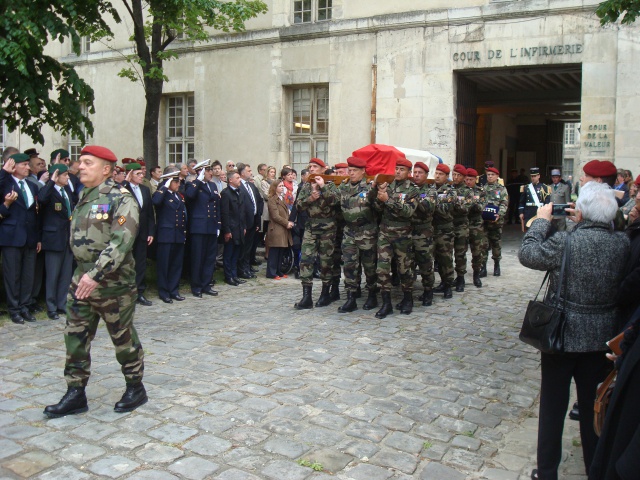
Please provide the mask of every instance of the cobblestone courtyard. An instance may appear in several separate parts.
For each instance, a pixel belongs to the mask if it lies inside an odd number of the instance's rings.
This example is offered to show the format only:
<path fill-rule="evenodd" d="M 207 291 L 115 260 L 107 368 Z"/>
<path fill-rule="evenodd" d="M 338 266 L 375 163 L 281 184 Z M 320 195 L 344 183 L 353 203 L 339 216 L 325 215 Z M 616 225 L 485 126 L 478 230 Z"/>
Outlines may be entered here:
<path fill-rule="evenodd" d="M 380 321 L 361 308 L 352 314 L 338 314 L 336 305 L 299 312 L 291 308 L 302 292 L 298 280 L 274 281 L 265 279 L 262 265 L 259 278 L 239 287 L 219 285 L 220 296 L 198 299 L 185 294 L 187 301 L 166 305 L 155 298 L 152 308 L 137 307 L 135 322 L 146 353 L 145 383 L 150 401 L 129 414 L 113 413 L 113 406 L 125 389 L 106 329 L 101 325 L 93 345 L 93 373 L 87 390 L 89 412 L 60 419 L 48 419 L 41 414 L 45 405 L 57 402 L 66 389 L 62 373 L 64 363 L 63 322 L 46 320 L 24 326 L 8 323 L 0 328 L 0 478 L 78 479 L 88 478 L 252 480 L 353 479 L 357 480 L 416 479 L 528 479 L 535 462 L 539 376 L 539 355 L 516 338 L 527 301 L 533 298 L 544 274 L 520 267 L 516 256 L 521 234 L 510 226 L 503 251 L 502 276 L 485 278 L 483 289 L 474 288 L 468 272 L 466 291 L 447 301 L 437 294 L 432 308 L 417 306 L 411 315 L 394 314 Z M 584 479 L 576 422 L 567 421 L 561 479 Z M 401 293 L 394 291 L 394 305 Z M 316 282 L 314 300 L 320 289 Z"/>

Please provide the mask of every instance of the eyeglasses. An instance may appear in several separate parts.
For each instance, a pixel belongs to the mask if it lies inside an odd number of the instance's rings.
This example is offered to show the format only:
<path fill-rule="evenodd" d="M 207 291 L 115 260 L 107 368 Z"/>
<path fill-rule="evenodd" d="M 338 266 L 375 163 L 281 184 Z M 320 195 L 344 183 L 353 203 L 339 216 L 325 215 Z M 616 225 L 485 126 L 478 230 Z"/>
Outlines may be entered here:
<path fill-rule="evenodd" d="M 227 167 L 235 167 L 235 164 L 228 164 Z"/>

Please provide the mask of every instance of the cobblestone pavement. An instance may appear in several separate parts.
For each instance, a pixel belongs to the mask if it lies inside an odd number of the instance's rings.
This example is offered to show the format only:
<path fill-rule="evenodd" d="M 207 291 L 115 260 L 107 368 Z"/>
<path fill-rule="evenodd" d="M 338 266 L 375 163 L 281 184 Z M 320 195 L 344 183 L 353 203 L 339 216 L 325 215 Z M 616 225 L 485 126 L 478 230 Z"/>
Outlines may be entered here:
<path fill-rule="evenodd" d="M 394 314 L 381 321 L 362 309 L 350 314 L 337 314 L 337 304 L 298 313 L 292 307 L 302 292 L 297 280 L 276 281 L 259 278 L 239 287 L 219 286 L 220 296 L 165 305 L 156 300 L 153 306 L 136 310 L 136 324 L 146 352 L 145 384 L 151 401 L 127 415 L 112 412 L 125 386 L 103 324 L 93 344 L 93 373 L 87 390 L 90 406 L 88 413 L 57 419 L 45 419 L 42 407 L 58 401 L 66 388 L 62 374 L 64 354 L 62 321 L 43 321 L 24 326 L 6 324 L 0 328 L 0 477 L 61 479 L 106 478 L 141 479 L 271 479 L 275 480 L 330 479 L 380 480 L 393 479 L 528 479 L 535 462 L 539 365 L 537 352 L 519 342 L 517 337 L 526 302 L 533 296 L 543 275 L 520 267 L 516 255 L 521 235 L 511 226 L 503 251 L 502 276 L 484 278 L 485 287 L 477 289 L 469 281 L 465 292 L 446 302 L 438 295 L 432 308 L 416 307 L 412 315 Z M 576 422 L 567 421 L 561 478 L 584 479 Z"/>

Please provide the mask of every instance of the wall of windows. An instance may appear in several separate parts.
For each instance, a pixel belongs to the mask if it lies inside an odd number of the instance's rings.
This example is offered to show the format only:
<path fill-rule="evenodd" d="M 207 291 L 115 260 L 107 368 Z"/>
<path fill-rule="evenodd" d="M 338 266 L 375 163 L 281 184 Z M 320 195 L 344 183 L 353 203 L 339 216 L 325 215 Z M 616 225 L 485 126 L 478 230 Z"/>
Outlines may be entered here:
<path fill-rule="evenodd" d="M 291 89 L 291 110 L 290 153 L 292 165 L 299 171 L 307 166 L 310 159 L 316 157 L 326 162 L 328 158 L 329 108 L 329 86 L 319 86 Z"/>

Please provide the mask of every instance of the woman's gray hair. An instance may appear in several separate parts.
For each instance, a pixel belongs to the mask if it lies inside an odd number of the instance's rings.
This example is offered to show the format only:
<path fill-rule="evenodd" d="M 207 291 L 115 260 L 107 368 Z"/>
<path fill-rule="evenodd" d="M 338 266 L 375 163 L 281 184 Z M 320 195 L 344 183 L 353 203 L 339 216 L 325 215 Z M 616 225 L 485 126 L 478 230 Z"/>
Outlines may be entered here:
<path fill-rule="evenodd" d="M 590 221 L 601 223 L 610 223 L 615 217 L 617 213 L 618 207 L 614 192 L 607 184 L 590 181 L 580 189 L 579 197 L 576 203 L 576 209 L 581 211 L 583 219 Z"/>

